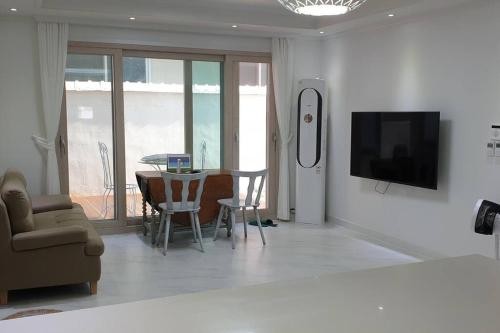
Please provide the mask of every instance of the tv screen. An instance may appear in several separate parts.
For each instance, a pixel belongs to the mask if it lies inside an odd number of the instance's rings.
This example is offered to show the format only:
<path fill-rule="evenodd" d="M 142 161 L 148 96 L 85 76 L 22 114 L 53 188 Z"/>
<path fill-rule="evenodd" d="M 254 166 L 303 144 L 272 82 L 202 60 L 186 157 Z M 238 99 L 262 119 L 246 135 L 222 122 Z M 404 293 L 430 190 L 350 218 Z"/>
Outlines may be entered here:
<path fill-rule="evenodd" d="M 351 175 L 371 179 L 432 189 L 437 189 L 438 158 L 439 142 L 440 112 L 352 112 L 351 149 Z"/>

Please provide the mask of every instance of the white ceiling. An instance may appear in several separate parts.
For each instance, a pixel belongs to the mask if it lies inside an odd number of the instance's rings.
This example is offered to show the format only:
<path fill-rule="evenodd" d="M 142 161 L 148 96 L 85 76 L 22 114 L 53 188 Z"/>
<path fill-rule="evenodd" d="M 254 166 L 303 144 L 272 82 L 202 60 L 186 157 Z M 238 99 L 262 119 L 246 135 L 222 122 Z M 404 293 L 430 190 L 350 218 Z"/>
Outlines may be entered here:
<path fill-rule="evenodd" d="M 277 35 L 288 36 L 318 36 L 320 30 L 327 34 L 337 32 L 368 23 L 391 20 L 386 14 L 395 13 L 398 18 L 419 14 L 435 9 L 458 4 L 473 0 L 369 0 L 357 10 L 342 16 L 320 18 L 298 15 L 290 12 L 280 5 L 277 0 L 0 0 L 0 14 L 35 16 L 60 20 L 81 24 L 98 24 L 115 26 L 162 29 L 181 31 L 239 34 L 261 36 L 273 36 Z M 12 7 L 19 9 L 15 14 L 8 10 Z M 136 17 L 135 21 L 128 20 L 131 16 Z M 238 28 L 231 27 L 238 24 Z"/>

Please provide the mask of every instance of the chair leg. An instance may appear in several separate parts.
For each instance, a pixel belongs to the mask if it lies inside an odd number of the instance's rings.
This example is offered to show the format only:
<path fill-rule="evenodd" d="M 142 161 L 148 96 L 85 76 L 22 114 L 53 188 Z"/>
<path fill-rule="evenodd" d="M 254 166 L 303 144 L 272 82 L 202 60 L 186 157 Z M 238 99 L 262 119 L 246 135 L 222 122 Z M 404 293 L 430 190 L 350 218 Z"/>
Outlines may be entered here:
<path fill-rule="evenodd" d="M 192 212 L 189 213 L 190 219 L 193 235 L 193 242 L 196 243 L 197 241 L 196 231 L 194 219 L 194 213 Z"/>
<path fill-rule="evenodd" d="M 128 196 L 130 196 L 134 199 L 130 202 L 130 207 L 129 207 L 127 202 L 127 210 L 131 215 L 131 216 L 135 216 L 135 190 L 134 188 L 130 188 L 126 191 L 130 192 L 127 195 L 127 200 L 128 202 Z"/>
<path fill-rule="evenodd" d="M 198 213 L 196 212 L 194 215 L 196 227 L 198 233 L 198 237 L 202 253 L 203 252 L 204 252 L 203 242 L 201 230 L 201 226 L 200 225 Z"/>
<path fill-rule="evenodd" d="M 165 241 L 164 246 L 163 253 L 164 257 L 166 254 L 168 243 L 169 236 L 170 230 L 171 214 L 167 214 L 165 226 Z"/>
<path fill-rule="evenodd" d="M 111 189 L 105 189 L 104 193 L 103 194 L 103 201 L 101 211 L 101 216 L 102 214 L 104 219 L 105 218 L 107 214 L 108 210 L 108 199 L 111 192 Z"/>
<path fill-rule="evenodd" d="M 222 217 L 224 213 L 224 206 L 221 205 L 219 212 L 215 229 L 215 231 L 213 239 L 215 241 L 217 238 L 218 233 L 222 219 Z"/>
<path fill-rule="evenodd" d="M 257 207 L 254 207 L 254 210 L 257 222 L 261 236 L 263 244 L 266 245 L 266 242 L 262 227 L 259 213 Z"/>
<path fill-rule="evenodd" d="M 0 291 L 0 305 L 7 305 L 8 303 L 8 291 Z"/>
<path fill-rule="evenodd" d="M 136 214 L 136 188 L 132 188 L 132 194 L 133 198 L 132 203 L 132 216 L 135 216 Z"/>
<path fill-rule="evenodd" d="M 156 237 L 156 241 L 153 243 L 157 246 L 159 246 L 160 240 L 161 235 L 165 224 L 165 217 L 166 213 L 163 211 L 162 211 L 160 219 L 159 229 L 157 234 Z M 154 223 L 153 221 L 152 223 Z"/>
<path fill-rule="evenodd" d="M 230 209 L 230 214 L 231 224 L 232 228 L 231 233 L 232 249 L 235 249 L 235 237 L 236 225 L 236 221 L 235 212 L 233 208 Z"/>
<path fill-rule="evenodd" d="M 243 222 L 244 226 L 244 233 L 246 239 L 247 237 L 247 226 L 246 213 L 246 209 L 244 206 L 242 209 Z"/>
<path fill-rule="evenodd" d="M 226 221 L 227 230 L 226 231 L 226 236 L 229 238 L 231 235 L 232 229 L 230 221 L 230 218 L 229 207 L 225 207 L 223 217 Z"/>
<path fill-rule="evenodd" d="M 155 219 L 155 210 L 152 206 L 151 208 L 151 212 L 150 227 L 151 239 L 151 243 L 154 245 L 156 241 L 157 233 L 157 231 Z M 161 219 L 161 214 L 160 216 L 160 221 Z"/>
<path fill-rule="evenodd" d="M 98 282 L 96 281 L 91 281 L 90 283 L 89 281 L 90 290 L 90 294 L 93 295 L 97 294 Z"/>

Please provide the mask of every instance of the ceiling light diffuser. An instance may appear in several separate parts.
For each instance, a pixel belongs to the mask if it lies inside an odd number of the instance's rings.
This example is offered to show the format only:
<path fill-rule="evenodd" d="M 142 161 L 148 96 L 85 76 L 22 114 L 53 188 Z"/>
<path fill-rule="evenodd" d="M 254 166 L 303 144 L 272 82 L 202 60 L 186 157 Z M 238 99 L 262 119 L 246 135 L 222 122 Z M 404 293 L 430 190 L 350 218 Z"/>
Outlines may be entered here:
<path fill-rule="evenodd" d="M 293 12 L 298 14 L 316 16 L 328 16 L 345 14 L 356 9 L 368 0 L 278 0 L 284 7 Z"/>

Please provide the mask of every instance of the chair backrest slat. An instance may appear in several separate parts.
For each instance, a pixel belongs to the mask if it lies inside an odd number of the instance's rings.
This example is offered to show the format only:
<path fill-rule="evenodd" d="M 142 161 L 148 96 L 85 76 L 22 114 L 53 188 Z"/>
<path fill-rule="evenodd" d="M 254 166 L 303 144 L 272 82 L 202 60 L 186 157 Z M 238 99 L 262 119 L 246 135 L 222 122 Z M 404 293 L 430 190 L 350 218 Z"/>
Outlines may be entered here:
<path fill-rule="evenodd" d="M 249 183 L 247 188 L 247 192 L 245 198 L 245 205 L 251 205 L 260 206 L 260 200 L 263 187 L 267 173 L 267 169 L 257 171 L 240 171 L 234 170 L 230 172 L 233 178 L 233 205 L 239 205 L 239 182 L 241 178 L 249 178 Z M 253 196 L 256 182 L 257 178 L 260 178 L 257 194 L 254 201 Z"/>
<path fill-rule="evenodd" d="M 187 208 L 187 204 L 189 192 L 189 189 L 190 181 L 186 179 L 182 181 L 181 203 L 181 209 L 185 209 Z"/>
<path fill-rule="evenodd" d="M 202 172 L 194 174 L 180 174 L 165 172 L 161 172 L 162 176 L 164 180 L 165 186 L 166 205 L 168 210 L 174 210 L 174 205 L 172 185 L 172 181 L 181 181 L 182 183 L 180 209 L 185 210 L 198 210 L 200 207 L 201 196 L 203 192 L 204 184 L 207 176 L 207 172 Z M 198 185 L 193 203 L 191 206 L 188 204 L 189 190 L 190 183 L 194 181 L 199 181 Z"/>
<path fill-rule="evenodd" d="M 239 204 L 239 177 L 233 174 L 234 170 L 232 173 L 233 187 L 233 196 L 232 200 L 233 202 L 233 206 L 238 206 Z"/>
<path fill-rule="evenodd" d="M 253 194 L 256 178 L 255 176 L 251 176 L 250 178 L 249 176 L 249 185 L 248 183 L 247 193 L 246 197 L 245 202 L 246 205 L 250 205 L 252 204 L 252 200 Z"/>
<path fill-rule="evenodd" d="M 261 176 L 261 180 L 259 186 L 257 195 L 255 200 L 257 205 L 260 204 L 260 199 L 264 183 L 265 183 L 266 174 L 265 174 Z"/>

